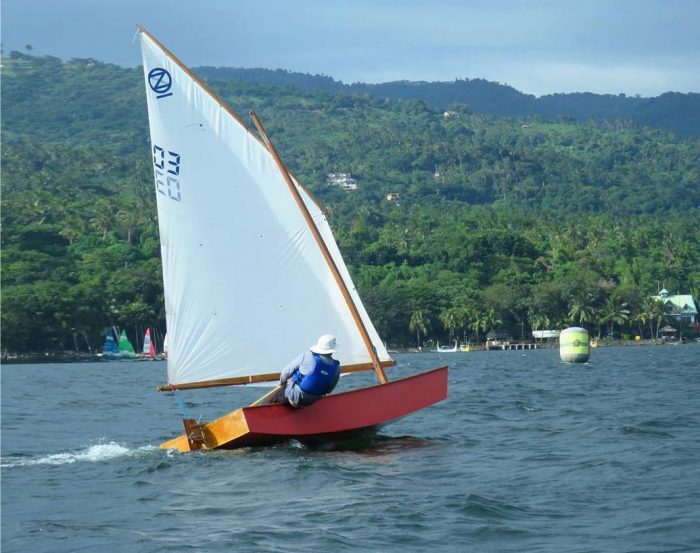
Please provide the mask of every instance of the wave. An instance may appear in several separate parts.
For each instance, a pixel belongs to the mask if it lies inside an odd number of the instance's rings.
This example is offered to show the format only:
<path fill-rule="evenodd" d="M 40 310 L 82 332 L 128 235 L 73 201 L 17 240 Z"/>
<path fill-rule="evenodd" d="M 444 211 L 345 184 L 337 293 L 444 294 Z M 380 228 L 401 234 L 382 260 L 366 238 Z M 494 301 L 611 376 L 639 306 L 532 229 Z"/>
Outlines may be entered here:
<path fill-rule="evenodd" d="M 11 467 L 17 467 L 39 465 L 61 465 L 70 464 L 78 462 L 101 462 L 127 456 L 137 455 L 141 453 L 157 449 L 155 446 L 146 446 L 134 449 L 129 448 L 115 442 L 92 445 L 85 449 L 73 452 L 65 452 L 50 454 L 38 458 L 6 459 L 0 459 L 0 467 L 4 468 Z"/>

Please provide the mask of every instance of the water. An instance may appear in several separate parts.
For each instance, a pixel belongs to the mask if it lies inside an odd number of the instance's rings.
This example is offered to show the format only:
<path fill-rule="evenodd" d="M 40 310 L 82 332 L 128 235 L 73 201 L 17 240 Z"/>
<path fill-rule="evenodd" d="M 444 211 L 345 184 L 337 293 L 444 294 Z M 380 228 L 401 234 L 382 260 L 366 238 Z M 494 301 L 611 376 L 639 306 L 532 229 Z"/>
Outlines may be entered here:
<path fill-rule="evenodd" d="M 278 552 L 376 551 L 385 552 L 667 552 L 700 550 L 700 347 L 690 345 L 594 349 L 588 365 L 560 364 L 557 350 L 398 355 L 399 366 L 390 376 L 451 364 L 448 400 L 384 428 L 374 439 L 313 450 L 294 443 L 261 449 L 184 454 L 162 451 L 156 445 L 179 432 L 179 409 L 172 395 L 153 392 L 164 377 L 163 362 L 125 362 L 48 365 L 4 365 L 2 371 L 2 553 L 102 551 L 110 552 L 213 551 Z M 264 388 L 205 390 L 183 394 L 190 414 L 209 418 L 263 395 Z"/>

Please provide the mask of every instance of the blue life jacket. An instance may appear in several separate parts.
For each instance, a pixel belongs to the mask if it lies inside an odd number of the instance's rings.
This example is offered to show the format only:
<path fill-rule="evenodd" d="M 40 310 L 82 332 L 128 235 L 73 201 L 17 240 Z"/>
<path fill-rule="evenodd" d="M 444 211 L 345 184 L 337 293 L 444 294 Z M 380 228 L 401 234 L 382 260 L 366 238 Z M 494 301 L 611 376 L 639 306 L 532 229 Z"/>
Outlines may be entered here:
<path fill-rule="evenodd" d="M 320 355 L 313 353 L 313 358 L 314 364 L 312 369 L 308 374 L 304 375 L 297 369 L 292 377 L 293 382 L 299 386 L 304 393 L 321 396 L 328 392 L 331 383 L 336 377 L 339 370 L 339 361 L 332 359 L 330 363 L 324 360 Z"/>

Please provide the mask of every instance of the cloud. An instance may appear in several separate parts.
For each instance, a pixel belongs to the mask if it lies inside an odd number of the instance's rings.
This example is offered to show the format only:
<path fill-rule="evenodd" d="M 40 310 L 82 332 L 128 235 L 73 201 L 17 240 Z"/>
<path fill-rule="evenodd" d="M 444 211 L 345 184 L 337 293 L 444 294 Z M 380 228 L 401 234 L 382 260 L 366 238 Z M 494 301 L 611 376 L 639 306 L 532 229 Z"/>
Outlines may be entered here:
<path fill-rule="evenodd" d="M 170 0 L 167 6 L 134 0 L 101 3 L 94 0 L 2 0 L 3 41 L 6 51 L 32 43 L 35 53 L 68 57 L 91 57 L 132 67 L 141 62 L 137 46 L 131 43 L 135 23 L 142 23 L 188 65 L 213 65 L 278 68 L 329 75 L 342 81 L 449 80 L 456 78 L 483 78 L 509 84 L 531 94 L 577 91 L 655 95 L 668 90 L 700 91 L 700 33 L 696 32 L 700 14 L 700 2 L 695 0 L 441 0 L 437 1 L 313 0 L 258 0 L 254 3 L 241 0 Z"/>
<path fill-rule="evenodd" d="M 554 91 L 562 93 L 571 92 L 591 92 L 601 94 L 613 94 L 624 93 L 629 95 L 656 96 L 664 92 L 691 92 L 700 90 L 700 77 L 697 73 L 689 74 L 683 67 L 655 66 L 625 63 L 619 63 L 607 65 L 559 61 L 525 65 L 516 63 L 501 68 L 500 74 L 509 74 L 508 84 L 519 90 L 536 95 L 550 94 Z"/>

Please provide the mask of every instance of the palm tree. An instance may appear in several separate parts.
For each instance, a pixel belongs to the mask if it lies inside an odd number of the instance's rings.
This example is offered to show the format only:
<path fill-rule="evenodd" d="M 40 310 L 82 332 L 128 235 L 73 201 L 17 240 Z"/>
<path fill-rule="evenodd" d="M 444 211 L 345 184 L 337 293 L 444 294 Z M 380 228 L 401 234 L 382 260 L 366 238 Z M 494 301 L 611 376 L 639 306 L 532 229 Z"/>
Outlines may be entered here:
<path fill-rule="evenodd" d="M 463 331 L 463 335 L 464 343 L 467 344 L 467 331 L 470 325 L 472 317 L 472 309 L 463 306 L 458 308 L 459 310 L 459 330 Z"/>
<path fill-rule="evenodd" d="M 479 332 L 483 325 L 484 316 L 483 313 L 476 309 L 472 311 L 471 316 L 470 328 L 476 332 L 476 343 L 479 344 Z"/>
<path fill-rule="evenodd" d="M 136 229 L 145 226 L 144 216 L 142 215 L 144 211 L 135 201 L 129 201 L 121 208 L 116 212 L 116 219 L 120 226 L 120 230 L 123 230 L 126 235 L 126 240 L 127 244 L 131 244 L 135 228 Z"/>
<path fill-rule="evenodd" d="M 609 334 L 612 334 L 616 323 L 622 325 L 629 319 L 630 312 L 627 308 L 627 303 L 618 303 L 617 299 L 611 296 L 606 301 L 603 307 L 600 322 L 603 323 L 610 322 Z"/>
<path fill-rule="evenodd" d="M 643 312 L 647 321 L 649 322 L 650 334 L 652 338 L 658 338 L 659 329 L 661 325 L 666 319 L 667 315 L 662 302 L 653 297 L 646 297 L 643 302 Z M 654 323 L 656 323 L 656 327 L 654 330 Z"/>
<path fill-rule="evenodd" d="M 536 314 L 529 310 L 528 317 L 531 327 L 534 331 L 547 329 L 550 325 L 550 320 L 548 316 L 543 314 Z"/>
<path fill-rule="evenodd" d="M 115 219 L 115 213 L 113 207 L 106 202 L 100 202 L 95 207 L 90 222 L 95 228 L 102 232 L 101 241 L 105 241 L 109 232 L 114 227 Z"/>
<path fill-rule="evenodd" d="M 587 304 L 582 300 L 575 300 L 570 304 L 570 308 L 568 313 L 569 321 L 573 323 L 585 324 L 593 321 L 595 311 L 593 307 Z"/>
<path fill-rule="evenodd" d="M 643 329 L 648 319 L 648 315 L 642 306 L 638 306 L 635 310 L 631 315 L 630 320 L 636 322 L 638 327 L 639 332 L 639 336 L 642 337 L 643 335 Z"/>
<path fill-rule="evenodd" d="M 427 331 L 427 327 L 424 313 L 422 309 L 417 309 L 412 315 L 409 324 L 409 332 L 416 332 L 417 340 L 417 346 L 419 350 L 421 347 L 420 336 L 421 332 L 426 335 Z"/>
<path fill-rule="evenodd" d="M 489 330 L 493 330 L 494 328 L 502 323 L 502 319 L 498 318 L 493 308 L 489 308 L 486 312 L 483 319 L 482 330 L 483 328 L 484 332 L 488 329 Z"/>
<path fill-rule="evenodd" d="M 443 324 L 444 328 L 449 331 L 449 343 L 451 344 L 453 339 L 454 333 L 457 328 L 459 324 L 460 315 L 459 308 L 452 307 L 445 310 L 440 313 L 440 319 Z"/>

